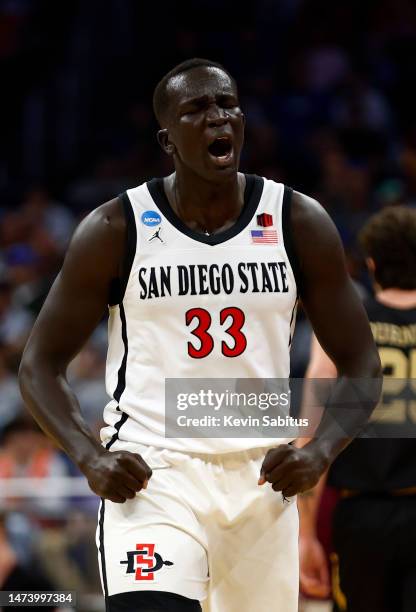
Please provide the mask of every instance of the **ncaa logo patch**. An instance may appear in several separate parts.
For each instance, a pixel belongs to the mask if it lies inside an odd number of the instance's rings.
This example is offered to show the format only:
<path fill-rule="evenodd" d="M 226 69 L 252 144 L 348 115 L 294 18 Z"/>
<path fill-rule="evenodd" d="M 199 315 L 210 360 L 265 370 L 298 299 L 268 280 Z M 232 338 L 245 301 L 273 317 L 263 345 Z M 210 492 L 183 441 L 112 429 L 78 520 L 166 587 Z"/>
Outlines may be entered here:
<path fill-rule="evenodd" d="M 149 227 L 153 227 L 160 224 L 161 222 L 161 217 L 158 212 L 153 211 L 149 210 L 142 213 L 141 220 L 144 225 Z"/>

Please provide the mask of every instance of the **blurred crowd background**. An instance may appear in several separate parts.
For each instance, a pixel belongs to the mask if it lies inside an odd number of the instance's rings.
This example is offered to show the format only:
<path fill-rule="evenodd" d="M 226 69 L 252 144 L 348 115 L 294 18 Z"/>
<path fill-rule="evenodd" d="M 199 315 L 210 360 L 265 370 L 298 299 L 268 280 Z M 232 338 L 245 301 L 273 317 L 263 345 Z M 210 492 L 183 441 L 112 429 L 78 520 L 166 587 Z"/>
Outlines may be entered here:
<path fill-rule="evenodd" d="M 94 207 L 149 178 L 170 173 L 170 162 L 158 148 L 151 102 L 153 88 L 164 73 L 183 59 L 198 56 L 222 62 L 236 77 L 247 122 L 247 140 L 241 169 L 286 183 L 318 199 L 335 221 L 345 246 L 350 271 L 361 293 L 371 290 L 356 243 L 357 232 L 369 215 L 382 207 L 400 204 L 416 205 L 416 129 L 415 110 L 416 4 L 411 0 L 377 0 L 338 2 L 327 0 L 256 0 L 248 4 L 214 0 L 144 3 L 134 0 L 70 1 L 0 0 L 0 71 L 2 87 L 0 117 L 0 480 L 23 477 L 78 476 L 76 468 L 47 440 L 23 411 L 16 380 L 19 359 L 33 321 L 61 264 L 74 227 Z M 89 596 L 99 592 L 93 537 L 97 507 L 95 498 L 28 498 L 0 496 L 0 589 L 13 568 L 20 567 L 23 582 L 25 569 L 37 559 L 40 578 L 58 588 L 75 588 L 86 597 L 85 610 L 102 609 Z M 105 319 L 70 368 L 70 380 L 90 426 L 98 432 L 106 396 L 102 379 L 107 344 Z M 301 312 L 292 357 L 293 375 L 302 376 L 308 359 L 310 329 Z"/>

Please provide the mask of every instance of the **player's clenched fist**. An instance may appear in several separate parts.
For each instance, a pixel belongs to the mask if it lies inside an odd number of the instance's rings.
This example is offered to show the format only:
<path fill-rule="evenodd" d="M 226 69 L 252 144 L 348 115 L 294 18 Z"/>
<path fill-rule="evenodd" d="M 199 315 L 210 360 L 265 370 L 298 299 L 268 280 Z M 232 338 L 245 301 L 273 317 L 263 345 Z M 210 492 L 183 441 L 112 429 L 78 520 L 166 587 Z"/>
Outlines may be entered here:
<path fill-rule="evenodd" d="M 258 484 L 262 485 L 266 482 L 272 483 L 272 488 L 276 491 L 281 491 L 284 497 L 289 497 L 299 493 L 310 489 L 316 485 L 320 477 L 328 466 L 328 462 L 323 456 L 315 447 L 307 446 L 300 448 L 295 447 L 289 444 L 284 444 L 268 451 L 262 465 Z"/>
<path fill-rule="evenodd" d="M 111 452 L 104 449 L 91 458 L 80 467 L 86 477 L 90 487 L 94 493 L 103 498 L 118 503 L 122 503 L 135 497 L 136 493 L 142 489 L 147 487 L 148 481 L 152 475 L 152 471 L 140 455 L 125 451 Z"/>

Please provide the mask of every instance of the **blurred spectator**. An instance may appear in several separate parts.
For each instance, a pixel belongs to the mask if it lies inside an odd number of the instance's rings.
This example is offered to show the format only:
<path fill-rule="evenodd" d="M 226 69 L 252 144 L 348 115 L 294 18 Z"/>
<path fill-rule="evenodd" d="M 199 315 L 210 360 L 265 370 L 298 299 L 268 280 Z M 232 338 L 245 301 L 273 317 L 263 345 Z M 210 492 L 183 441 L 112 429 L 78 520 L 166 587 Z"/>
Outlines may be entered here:
<path fill-rule="evenodd" d="M 9 353 L 8 347 L 0 341 L 0 425 L 0 432 L 5 425 L 15 416 L 21 403 L 21 398 L 16 376 L 11 370 L 8 363 Z"/>
<path fill-rule="evenodd" d="M 0 511 L 0 590 L 5 591 L 14 591 L 18 592 L 27 591 L 54 591 L 56 587 L 42 572 L 38 564 L 33 562 L 28 566 L 21 564 L 10 542 L 6 526 L 6 514 Z M 35 608 L 40 611 L 49 611 L 56 610 L 56 607 L 38 606 Z M 15 606 L 2 606 L 3 612 L 15 610 Z"/>
<path fill-rule="evenodd" d="M 98 434 L 102 424 L 102 416 L 104 407 L 109 402 L 109 396 L 106 394 L 103 373 L 103 362 L 105 359 L 106 346 L 104 352 L 101 343 L 100 335 L 103 331 L 101 327 L 97 329 L 92 338 L 88 343 L 72 362 L 68 371 L 68 379 L 77 397 L 83 414 L 92 429 Z"/>
<path fill-rule="evenodd" d="M 41 533 L 36 548 L 37 553 L 45 571 L 52 580 L 58 589 L 67 590 L 76 590 L 78 597 L 84 593 L 100 591 L 100 580 L 96 561 L 97 551 L 95 546 L 96 514 L 90 515 L 75 510 L 70 513 L 63 528 L 48 528 Z"/>
<path fill-rule="evenodd" d="M 43 433 L 34 421 L 32 417 L 23 412 L 3 427 L 0 440 L 0 479 L 9 479 L 22 477 L 29 478 L 42 478 L 66 476 L 68 472 L 65 462 L 57 451 L 53 447 L 51 442 Z M 42 518 L 61 518 L 67 506 L 67 501 L 56 497 L 52 490 L 50 496 L 30 499 L 13 498 L 1 499 L 2 503 L 9 508 L 17 509 L 23 506 L 29 511 Z"/>
<path fill-rule="evenodd" d="M 383 95 L 381 91 L 374 88 L 361 76 L 350 72 L 349 76 L 342 81 L 343 86 L 332 102 L 332 112 L 335 125 L 353 128 L 357 126 L 364 128 L 372 129 L 381 132 L 387 132 L 392 126 L 392 119 L 391 112 L 386 99 Z"/>
<path fill-rule="evenodd" d="M 306 56 L 306 74 L 308 89 L 313 92 L 319 92 L 326 91 L 333 88 L 341 82 L 347 74 L 349 69 L 349 62 L 347 52 L 338 46 L 326 45 L 319 46 L 314 49 L 308 49 Z"/>
<path fill-rule="evenodd" d="M 7 366 L 15 370 L 33 323 L 34 316 L 22 307 L 14 303 L 13 284 L 7 280 L 0 280 L 0 385 L 5 376 Z"/>
<path fill-rule="evenodd" d="M 61 203 L 51 199 L 44 187 L 37 187 L 29 191 L 26 195 L 21 206 L 21 211 L 33 230 L 42 229 L 44 233 L 44 244 L 43 249 L 41 240 L 37 243 L 39 246 L 38 253 L 46 256 L 55 251 L 64 252 L 71 236 L 75 225 L 75 220 L 70 210 Z"/>

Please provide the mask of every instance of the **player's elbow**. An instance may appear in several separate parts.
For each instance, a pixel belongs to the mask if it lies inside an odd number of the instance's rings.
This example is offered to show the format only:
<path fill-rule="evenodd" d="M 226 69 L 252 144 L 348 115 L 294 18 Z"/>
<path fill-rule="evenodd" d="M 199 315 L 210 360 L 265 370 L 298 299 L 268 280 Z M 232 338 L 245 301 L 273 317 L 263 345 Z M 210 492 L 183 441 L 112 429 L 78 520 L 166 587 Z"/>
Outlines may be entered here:
<path fill-rule="evenodd" d="M 36 362 L 32 355 L 26 350 L 23 354 L 19 367 L 18 374 L 18 379 L 19 385 L 23 395 L 26 390 L 29 383 L 33 379 L 36 374 Z"/>
<path fill-rule="evenodd" d="M 21 361 L 19 366 L 18 377 L 19 384 L 22 394 L 32 388 L 34 380 L 49 380 L 61 376 L 65 376 L 68 363 L 69 360 L 63 358 L 55 352 L 47 351 L 37 345 L 36 341 L 29 340 L 23 353 Z"/>
<path fill-rule="evenodd" d="M 353 354 L 348 354 L 347 359 L 343 359 L 338 363 L 336 365 L 339 376 L 345 376 L 351 378 L 361 378 L 365 379 L 372 378 L 381 378 L 382 374 L 382 368 L 378 351 L 374 343 L 372 343 L 365 347 L 362 347 L 360 351 L 355 350 Z"/>
<path fill-rule="evenodd" d="M 382 366 L 379 353 L 375 345 L 374 346 L 370 353 L 368 357 L 368 363 L 367 367 L 368 371 L 368 376 L 374 378 L 382 378 Z"/>
<path fill-rule="evenodd" d="M 366 350 L 362 352 L 360 357 L 357 361 L 357 367 L 352 369 L 355 371 L 352 373 L 354 377 L 363 378 L 380 378 L 382 375 L 382 368 L 379 354 L 375 344 L 371 344 Z"/>
<path fill-rule="evenodd" d="M 45 368 L 45 361 L 29 343 L 25 349 L 19 366 L 18 375 L 18 381 L 22 394 L 30 388 L 33 382 Z M 52 368 L 52 364 L 50 368 Z"/>

